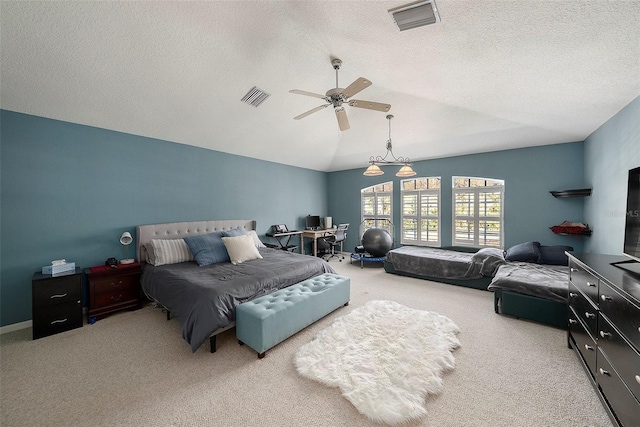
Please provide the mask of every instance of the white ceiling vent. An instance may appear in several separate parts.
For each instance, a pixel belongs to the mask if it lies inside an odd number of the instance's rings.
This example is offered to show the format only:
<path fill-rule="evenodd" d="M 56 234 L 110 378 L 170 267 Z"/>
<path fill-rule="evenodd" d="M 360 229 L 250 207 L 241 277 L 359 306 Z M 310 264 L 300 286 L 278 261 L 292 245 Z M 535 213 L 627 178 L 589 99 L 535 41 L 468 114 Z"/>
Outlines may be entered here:
<path fill-rule="evenodd" d="M 271 95 L 258 88 L 255 86 L 240 100 L 252 106 L 257 107 Z"/>
<path fill-rule="evenodd" d="M 388 10 L 394 21 L 398 26 L 401 32 L 403 31 L 440 22 L 440 17 L 435 4 L 435 0 L 422 0 Z"/>

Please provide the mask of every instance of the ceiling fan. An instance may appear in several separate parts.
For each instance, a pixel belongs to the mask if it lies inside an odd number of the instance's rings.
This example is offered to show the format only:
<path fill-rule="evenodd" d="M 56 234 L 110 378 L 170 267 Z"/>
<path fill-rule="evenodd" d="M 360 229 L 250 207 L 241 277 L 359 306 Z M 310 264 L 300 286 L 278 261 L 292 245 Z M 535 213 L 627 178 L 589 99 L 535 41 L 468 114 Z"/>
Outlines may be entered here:
<path fill-rule="evenodd" d="M 350 128 L 349 122 L 343 104 L 348 104 L 349 106 L 385 112 L 389 111 L 392 105 L 388 104 L 369 101 L 351 99 L 349 98 L 370 86 L 372 82 L 362 77 L 357 79 L 344 89 L 339 87 L 338 82 L 338 72 L 342 64 L 341 59 L 332 59 L 331 63 L 336 72 L 336 88 L 328 90 L 325 95 L 295 89 L 288 91 L 291 93 L 309 96 L 324 99 L 327 103 L 294 117 L 294 120 L 299 120 L 307 116 L 331 105 L 334 109 L 340 130 L 345 131 Z"/>

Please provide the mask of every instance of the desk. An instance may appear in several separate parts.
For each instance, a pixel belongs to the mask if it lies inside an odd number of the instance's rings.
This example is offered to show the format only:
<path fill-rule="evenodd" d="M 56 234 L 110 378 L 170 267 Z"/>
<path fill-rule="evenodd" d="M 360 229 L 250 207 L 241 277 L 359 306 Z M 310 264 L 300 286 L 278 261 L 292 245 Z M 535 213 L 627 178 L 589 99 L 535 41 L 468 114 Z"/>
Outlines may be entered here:
<path fill-rule="evenodd" d="M 296 250 L 296 245 L 290 245 L 289 243 L 292 236 L 298 235 L 300 239 L 299 249 L 301 254 L 303 254 L 303 231 L 293 230 L 292 231 L 276 233 L 266 233 L 266 236 L 276 239 L 280 249 L 285 250 Z M 273 247 L 278 247 L 274 245 Z"/>
<path fill-rule="evenodd" d="M 317 239 L 324 236 L 335 235 L 336 229 L 332 229 L 316 230 L 306 230 L 302 232 L 302 237 L 313 239 L 313 257 L 317 256 Z"/>

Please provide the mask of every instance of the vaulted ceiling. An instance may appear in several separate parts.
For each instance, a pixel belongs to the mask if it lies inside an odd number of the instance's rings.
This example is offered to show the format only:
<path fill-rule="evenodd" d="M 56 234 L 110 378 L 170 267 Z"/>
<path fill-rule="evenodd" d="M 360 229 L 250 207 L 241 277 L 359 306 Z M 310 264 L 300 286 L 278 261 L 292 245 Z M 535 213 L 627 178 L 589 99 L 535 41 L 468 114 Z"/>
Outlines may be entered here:
<path fill-rule="evenodd" d="M 351 129 L 340 133 L 333 108 L 325 108 L 298 121 L 292 118 L 322 104 L 324 100 L 289 93 L 292 88 L 322 94 L 334 87 L 336 78 L 330 59 L 339 57 L 344 63 L 338 75 L 341 88 L 362 76 L 374 83 L 353 98 L 391 104 L 393 152 L 417 160 L 582 140 L 640 94 L 640 1 L 436 0 L 442 22 L 400 33 L 387 10 L 410 1 L 358 1 L 34 2 L 0 1 L 1 35 L 0 108 L 323 171 L 365 167 L 370 156 L 383 155 L 389 132 L 385 113 L 346 106 Z M 254 85 L 271 95 L 257 108 L 240 101 Z"/>

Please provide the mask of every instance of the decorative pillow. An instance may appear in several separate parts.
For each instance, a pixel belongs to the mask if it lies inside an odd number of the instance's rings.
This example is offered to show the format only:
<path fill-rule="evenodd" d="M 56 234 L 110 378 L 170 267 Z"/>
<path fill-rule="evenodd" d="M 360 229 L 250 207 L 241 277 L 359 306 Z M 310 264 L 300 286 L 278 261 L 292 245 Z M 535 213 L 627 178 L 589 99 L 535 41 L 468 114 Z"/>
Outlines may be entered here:
<path fill-rule="evenodd" d="M 211 233 L 185 237 L 184 240 L 193 254 L 195 260 L 199 266 L 204 266 L 222 262 L 226 262 L 230 261 L 227 251 L 224 244 L 221 239 L 224 235 L 222 231 L 218 231 Z"/>
<path fill-rule="evenodd" d="M 243 228 L 237 227 L 237 228 L 226 231 L 223 232 L 223 237 L 234 237 L 242 235 L 246 235 L 247 233 Z"/>
<path fill-rule="evenodd" d="M 264 248 L 266 247 L 263 243 L 259 238 L 255 230 L 251 230 L 248 232 L 248 236 L 249 235 L 252 237 L 256 247 L 259 248 Z"/>
<path fill-rule="evenodd" d="M 568 265 L 568 256 L 563 252 L 568 251 L 572 251 L 575 249 L 570 246 L 563 246 L 559 245 L 555 246 L 539 246 L 541 257 L 540 264 L 557 265 Z"/>
<path fill-rule="evenodd" d="M 242 236 L 228 237 L 222 237 L 222 240 L 226 248 L 232 263 L 232 264 L 236 265 L 246 261 L 263 258 L 258 251 L 257 247 L 256 247 L 252 237 L 248 235 L 240 235 Z"/>
<path fill-rule="evenodd" d="M 144 260 L 145 258 L 146 262 L 150 264 L 155 265 L 156 259 L 155 253 L 153 249 L 153 245 L 150 242 L 141 246 L 144 248 L 145 253 Z"/>
<path fill-rule="evenodd" d="M 531 262 L 538 263 L 540 259 L 540 243 L 536 241 L 532 241 L 513 246 L 508 249 L 504 258 L 508 261 L 514 261 Z"/>
<path fill-rule="evenodd" d="M 183 239 L 152 239 L 147 250 L 147 259 L 149 263 L 155 266 L 185 262 L 194 260 L 193 254 Z"/>
<path fill-rule="evenodd" d="M 480 265 L 480 274 L 486 277 L 493 277 L 495 274 L 499 266 L 505 263 L 504 252 L 502 249 L 496 248 L 482 248 L 475 253 L 472 257 L 472 263 Z"/>

